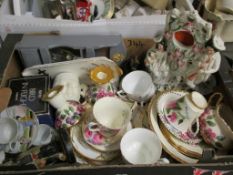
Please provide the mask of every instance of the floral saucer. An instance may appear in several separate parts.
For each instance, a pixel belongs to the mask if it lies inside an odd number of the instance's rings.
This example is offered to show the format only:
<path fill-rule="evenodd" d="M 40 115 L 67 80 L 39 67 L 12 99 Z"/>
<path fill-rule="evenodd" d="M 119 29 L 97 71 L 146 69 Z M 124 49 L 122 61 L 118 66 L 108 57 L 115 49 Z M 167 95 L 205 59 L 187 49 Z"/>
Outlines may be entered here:
<path fill-rule="evenodd" d="M 179 151 L 172 145 L 170 143 L 166 137 L 162 132 L 159 126 L 158 119 L 158 117 L 156 107 L 156 96 L 154 96 L 151 101 L 148 108 L 149 120 L 150 126 L 151 124 L 151 129 L 155 131 L 161 142 L 164 150 L 171 156 L 176 160 L 182 163 L 186 163 L 193 164 L 198 162 L 198 159 L 194 158 L 192 158 L 183 154 Z"/>
<path fill-rule="evenodd" d="M 90 161 L 109 161 L 113 159 L 119 155 L 119 151 L 110 152 L 106 153 L 101 152 L 94 149 L 87 144 L 83 138 L 81 125 L 76 125 L 72 127 L 71 126 L 70 134 L 71 140 L 74 148 L 81 156 Z"/>
<path fill-rule="evenodd" d="M 5 152 L 10 153 L 18 153 L 26 151 L 32 144 L 37 135 L 38 128 L 39 122 L 36 115 L 35 114 L 32 110 L 25 106 L 13 106 L 8 108 L 7 108 L 3 111 L 0 114 L 0 118 L 5 118 L 9 117 L 14 119 L 18 121 L 23 127 L 23 134 L 18 140 L 13 143 L 15 148 L 14 149 L 10 149 L 9 145 L 6 145 L 5 150 Z"/>
<path fill-rule="evenodd" d="M 200 143 L 201 140 L 202 139 L 197 136 L 195 136 L 189 131 L 183 131 L 179 126 L 179 120 L 183 120 L 181 119 L 179 119 L 177 114 L 174 112 L 171 113 L 171 114 L 167 112 L 168 107 L 176 105 L 176 101 L 181 98 L 188 93 L 184 91 L 172 90 L 174 91 L 166 91 L 160 94 L 157 99 L 157 103 L 156 108 L 158 112 L 159 117 L 162 122 L 168 130 L 171 133 L 179 139 L 186 143 L 192 144 L 196 144 Z"/>
<path fill-rule="evenodd" d="M 99 151 L 105 152 L 114 151 L 120 150 L 120 143 L 121 139 L 126 132 L 132 129 L 132 124 L 130 123 L 125 130 L 124 130 L 112 138 L 107 139 L 98 132 L 99 131 L 95 132 L 88 130 L 88 129 L 84 123 L 83 128 L 83 135 L 84 139 L 90 146 Z"/>

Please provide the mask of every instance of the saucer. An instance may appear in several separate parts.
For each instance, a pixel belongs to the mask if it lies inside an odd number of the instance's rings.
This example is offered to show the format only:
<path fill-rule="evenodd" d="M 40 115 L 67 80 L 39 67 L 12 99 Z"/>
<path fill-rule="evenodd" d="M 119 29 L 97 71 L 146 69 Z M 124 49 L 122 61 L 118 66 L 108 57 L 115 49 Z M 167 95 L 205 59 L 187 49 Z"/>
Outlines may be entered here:
<path fill-rule="evenodd" d="M 183 91 L 174 90 L 172 91 L 166 91 L 160 94 L 157 99 L 157 103 L 156 108 L 158 112 L 159 117 L 162 122 L 169 131 L 171 133 L 179 139 L 186 143 L 192 144 L 196 144 L 200 143 L 201 140 L 202 139 L 197 136 L 193 136 L 189 131 L 182 131 L 179 127 L 179 125 L 178 120 L 177 122 L 175 117 L 173 122 L 173 118 L 169 117 L 169 116 L 166 109 L 168 105 L 181 98 L 187 94 L 187 92 Z"/>
<path fill-rule="evenodd" d="M 91 143 L 89 139 L 85 138 L 85 134 L 83 133 L 84 140 L 85 140 L 87 144 L 88 144 L 95 149 L 102 152 L 107 152 L 116 151 L 120 150 L 120 143 L 121 139 L 125 133 L 132 129 L 132 125 L 130 122 L 129 124 L 125 130 L 122 131 L 124 132 L 121 132 L 114 137 L 117 137 L 113 139 L 115 139 L 115 142 L 108 144 L 98 145 L 92 143 L 92 141 Z"/>
<path fill-rule="evenodd" d="M 189 144 L 182 141 L 178 139 L 170 133 L 162 123 L 160 123 L 160 127 L 161 131 L 171 145 L 177 149 L 178 151 L 187 156 L 199 159 L 199 158 L 203 157 L 202 156 L 204 145 L 198 144 Z"/>
<path fill-rule="evenodd" d="M 82 134 L 82 130 L 81 125 L 76 125 L 72 127 L 71 126 L 70 135 L 73 146 L 75 150 L 76 151 L 83 157 L 88 160 L 95 161 L 109 161 L 113 159 L 119 155 L 119 153 L 118 151 L 105 153 L 101 152 L 98 151 L 94 149 L 87 144 L 83 138 Z"/>
<path fill-rule="evenodd" d="M 18 144 L 18 149 L 14 150 L 10 150 L 9 146 L 7 145 L 6 144 L 5 152 L 8 153 L 17 153 L 26 151 L 32 144 L 33 141 L 37 135 L 38 128 L 39 124 L 37 117 L 32 110 L 25 106 L 13 106 L 8 108 L 7 108 L 3 111 L 0 114 L 0 118 L 9 117 L 10 117 L 18 121 L 23 127 L 23 134 L 15 143 L 17 146 Z"/>
<path fill-rule="evenodd" d="M 161 142 L 164 150 L 172 157 L 176 160 L 182 163 L 191 163 L 189 164 L 197 163 L 198 161 L 198 159 L 194 158 L 192 158 L 183 154 L 177 150 L 174 146 L 170 144 L 166 137 L 162 132 L 159 126 L 158 121 L 158 119 L 156 107 L 157 100 L 156 102 L 157 96 L 154 96 L 151 101 L 148 108 L 149 120 L 150 126 L 151 124 L 151 129 L 155 131 Z"/>

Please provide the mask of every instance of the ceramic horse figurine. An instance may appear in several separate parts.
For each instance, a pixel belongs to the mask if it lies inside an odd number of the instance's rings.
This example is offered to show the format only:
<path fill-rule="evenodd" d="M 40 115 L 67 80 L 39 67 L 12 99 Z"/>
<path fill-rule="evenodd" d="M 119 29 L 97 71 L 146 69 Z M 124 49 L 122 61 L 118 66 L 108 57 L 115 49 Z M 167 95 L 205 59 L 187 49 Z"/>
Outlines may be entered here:
<path fill-rule="evenodd" d="M 212 73 L 218 71 L 220 65 L 221 59 L 220 55 L 215 50 L 224 50 L 224 44 L 219 36 L 212 36 L 212 24 L 207 22 L 200 17 L 197 11 L 184 11 L 182 12 L 177 9 L 174 9 L 169 12 L 164 33 L 158 35 L 154 38 L 155 46 L 148 51 L 145 61 L 145 65 L 151 73 L 155 85 L 160 89 L 177 87 L 179 84 L 184 83 L 193 89 L 198 84 L 207 80 Z"/>

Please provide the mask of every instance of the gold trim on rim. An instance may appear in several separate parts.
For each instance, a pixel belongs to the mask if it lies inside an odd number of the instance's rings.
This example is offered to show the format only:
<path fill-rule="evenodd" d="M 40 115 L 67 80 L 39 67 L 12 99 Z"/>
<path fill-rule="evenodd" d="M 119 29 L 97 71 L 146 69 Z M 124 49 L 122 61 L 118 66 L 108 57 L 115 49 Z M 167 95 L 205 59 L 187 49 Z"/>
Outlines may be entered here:
<path fill-rule="evenodd" d="M 114 78 L 113 71 L 109 66 L 99 65 L 101 66 L 96 66 L 96 67 L 90 70 L 90 76 L 91 80 L 95 82 L 97 84 L 101 84 L 99 85 L 107 83 Z M 102 78 L 98 77 L 99 75 L 97 74 L 102 73 L 106 76 Z"/>
<path fill-rule="evenodd" d="M 198 159 L 201 158 L 202 154 L 200 154 L 196 152 L 194 152 L 183 147 L 182 146 L 175 143 L 172 138 L 173 137 L 170 133 L 160 121 L 160 126 L 159 124 L 161 131 L 171 145 L 175 147 L 178 151 L 185 155 L 189 157 L 198 158 Z"/>
<path fill-rule="evenodd" d="M 156 100 L 157 102 L 157 100 L 160 95 L 165 92 L 167 93 L 168 92 L 172 90 L 170 90 L 168 91 L 160 92 L 156 94 L 152 97 L 150 102 L 148 106 L 148 114 L 149 120 L 148 120 L 150 128 L 156 133 L 156 132 L 153 126 L 151 119 L 151 114 L 152 106 L 156 101 L 156 104 L 157 104 Z M 187 162 L 178 157 L 173 153 L 167 149 L 165 145 L 161 142 L 162 146 L 164 151 L 167 152 L 170 156 L 176 160 L 181 163 L 189 164 L 191 162 Z M 173 90 L 176 91 L 180 92 L 184 92 L 186 91 L 180 90 Z M 197 159 L 196 164 L 198 161 Z"/>
<path fill-rule="evenodd" d="M 54 87 L 53 88 L 48 90 L 42 97 L 43 102 L 44 101 L 47 101 L 53 98 L 63 90 L 64 86 L 60 85 L 58 85 Z M 53 94 L 50 96 L 51 93 L 55 93 Z"/>

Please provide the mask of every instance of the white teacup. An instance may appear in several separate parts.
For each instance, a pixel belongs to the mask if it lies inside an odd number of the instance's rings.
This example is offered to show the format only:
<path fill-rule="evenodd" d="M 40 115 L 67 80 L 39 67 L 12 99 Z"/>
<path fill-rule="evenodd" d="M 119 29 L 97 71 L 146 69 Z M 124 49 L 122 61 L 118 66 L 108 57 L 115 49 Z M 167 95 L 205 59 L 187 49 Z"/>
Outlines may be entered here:
<path fill-rule="evenodd" d="M 155 87 L 154 85 L 151 77 L 150 74 L 144 71 L 136 70 L 138 71 L 133 71 L 126 75 L 122 80 L 121 85 L 121 90 L 116 93 L 122 98 L 125 98 L 125 96 L 129 98 L 131 100 L 139 102 L 145 102 L 147 101 L 154 95 L 155 91 Z"/>
<path fill-rule="evenodd" d="M 224 12 L 233 14 L 233 1 L 231 0 L 217 0 L 216 5 L 216 9 Z"/>
<path fill-rule="evenodd" d="M 153 164 L 157 162 L 164 162 L 161 158 L 162 150 L 162 146 L 160 141 L 156 134 L 150 130 L 143 128 L 136 128 L 127 132 L 123 137 L 120 144 L 120 149 L 123 157 L 128 163 L 133 164 Z"/>
<path fill-rule="evenodd" d="M 52 139 L 53 133 L 53 131 L 51 127 L 45 124 L 41 124 L 38 126 L 38 130 L 37 135 L 35 139 L 35 140 L 32 141 L 32 145 L 37 146 L 45 145 L 50 143 Z"/>
<path fill-rule="evenodd" d="M 12 118 L 7 117 L 5 118 L 1 118 L 0 121 L 0 126 L 1 130 L 0 135 L 0 144 L 7 144 L 12 142 L 18 139 L 19 136 L 22 135 L 20 124 L 14 119 Z"/>
<path fill-rule="evenodd" d="M 88 129 L 91 131 L 97 131 L 102 135 L 106 137 L 111 137 L 117 134 L 118 132 L 127 127 L 130 121 L 132 116 L 132 112 L 130 107 L 127 103 L 116 97 L 104 97 L 98 100 L 97 100 L 93 107 L 93 121 L 90 121 L 88 125 Z"/>

